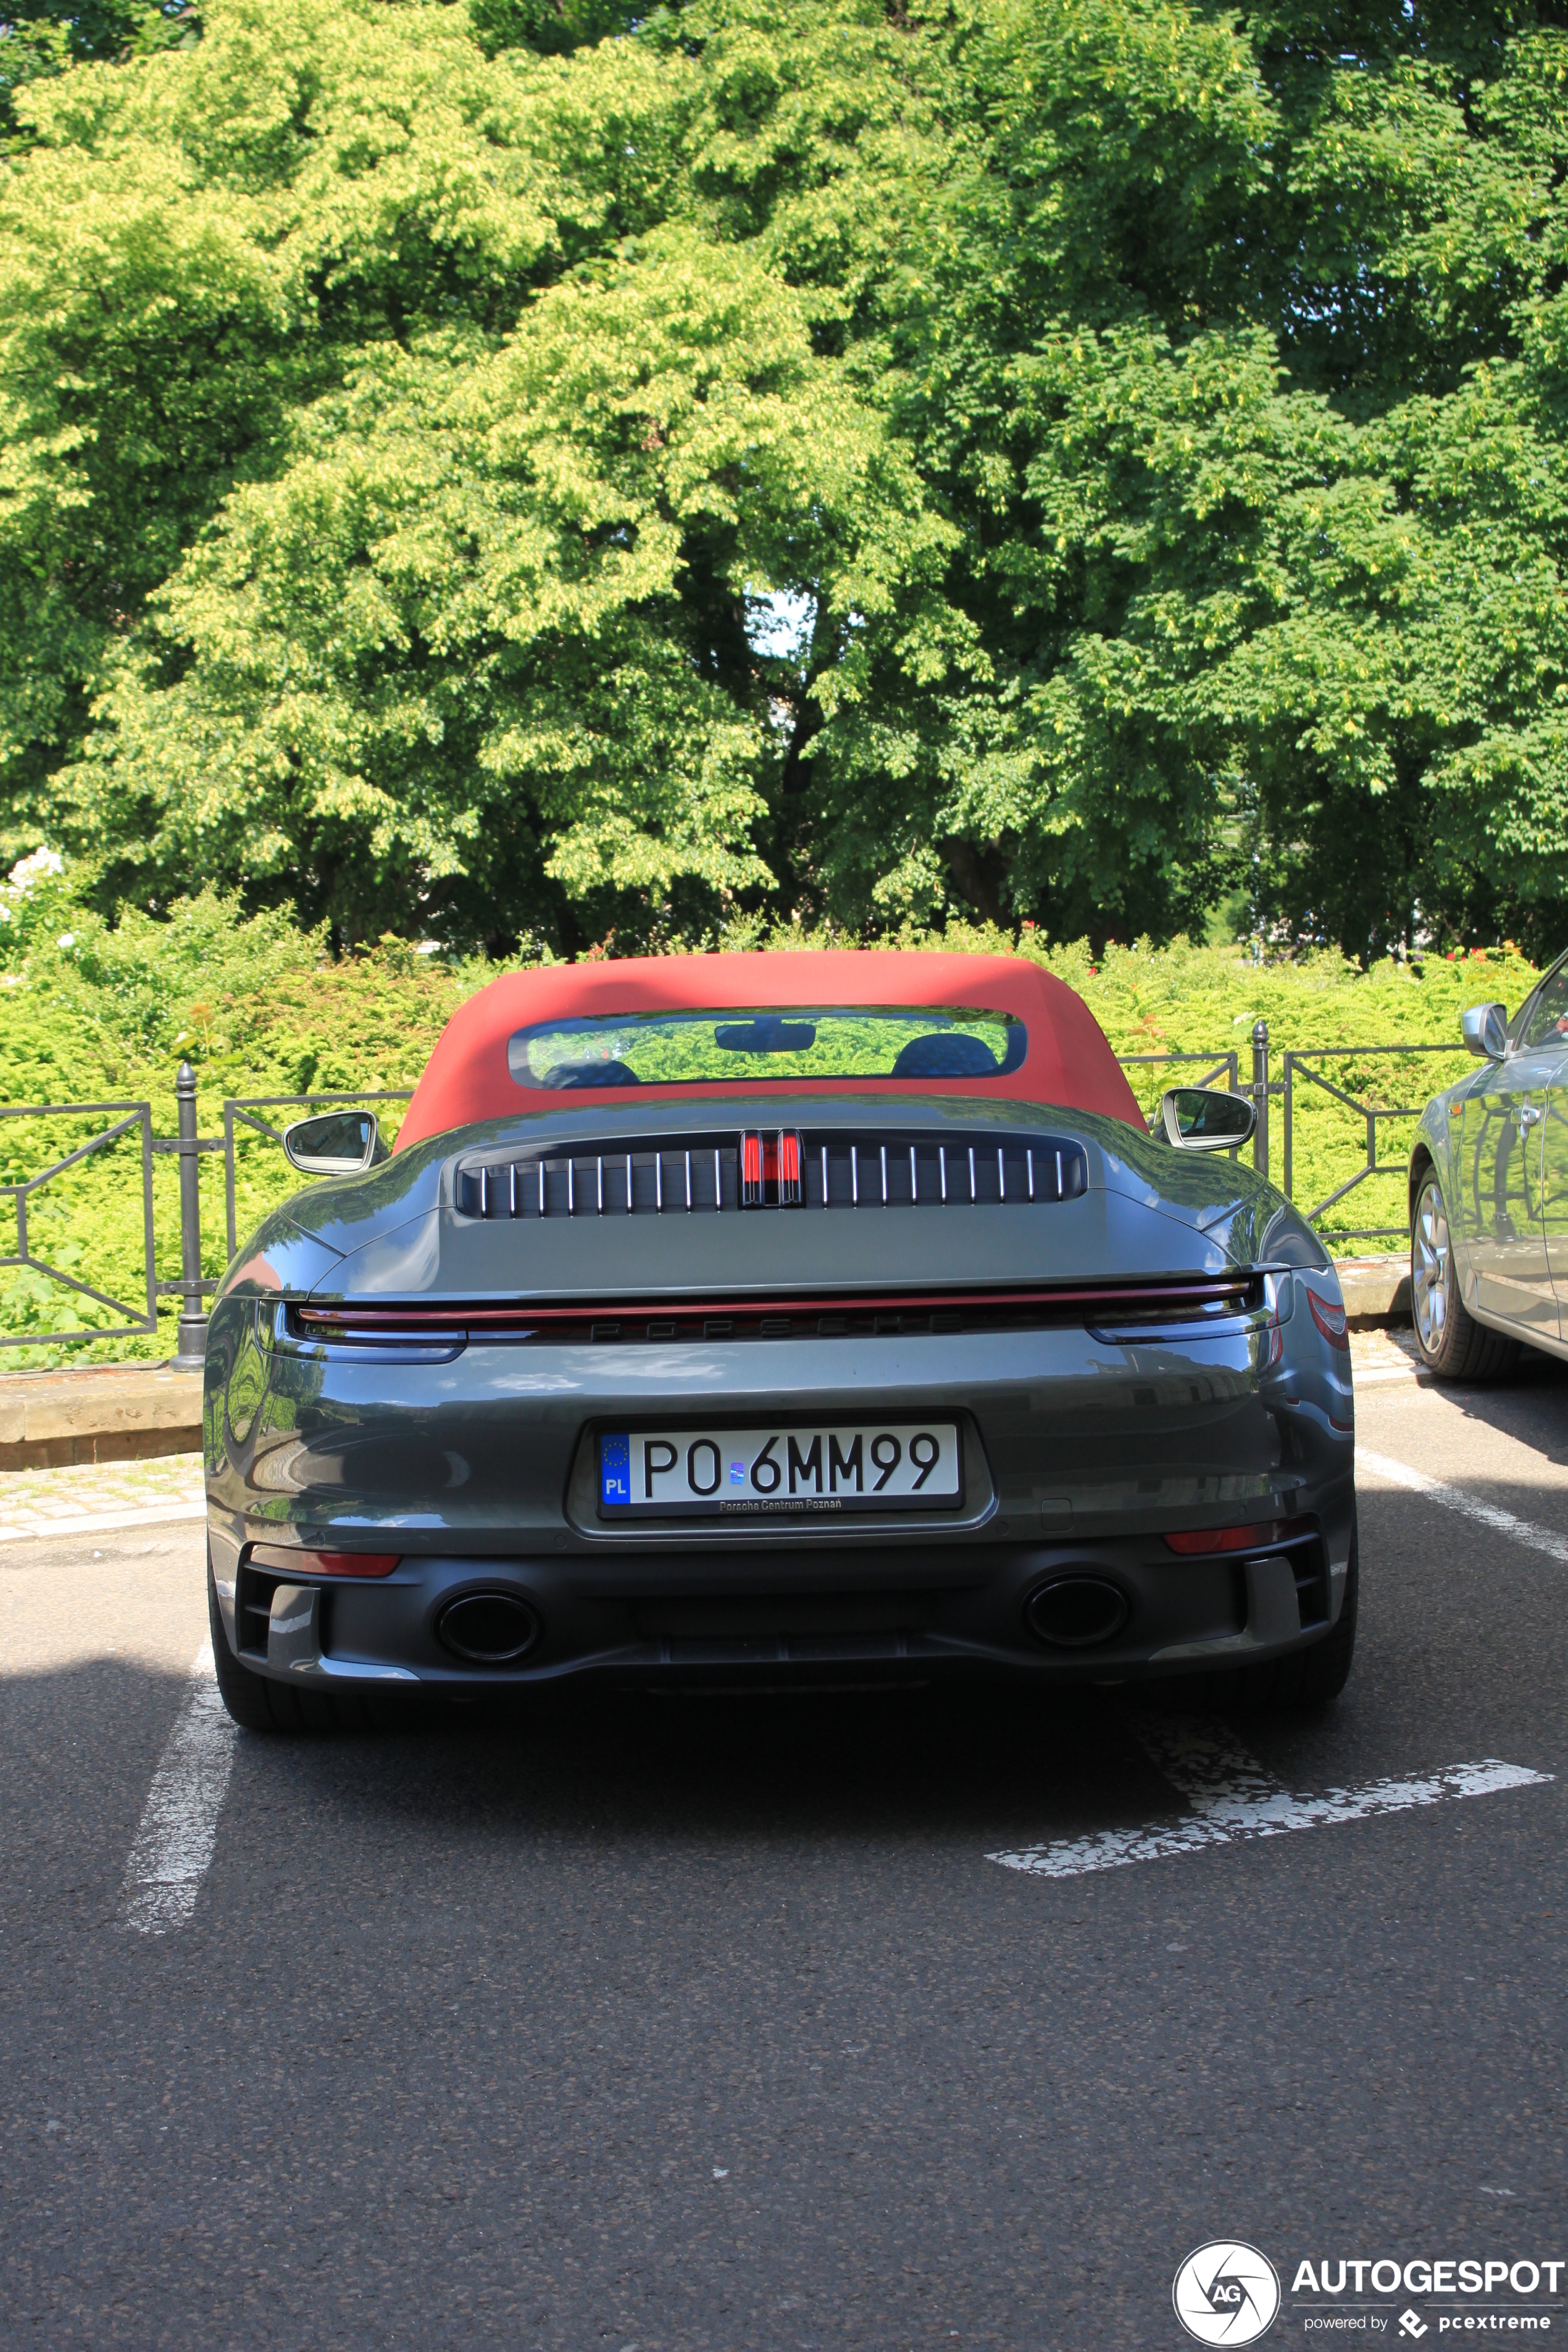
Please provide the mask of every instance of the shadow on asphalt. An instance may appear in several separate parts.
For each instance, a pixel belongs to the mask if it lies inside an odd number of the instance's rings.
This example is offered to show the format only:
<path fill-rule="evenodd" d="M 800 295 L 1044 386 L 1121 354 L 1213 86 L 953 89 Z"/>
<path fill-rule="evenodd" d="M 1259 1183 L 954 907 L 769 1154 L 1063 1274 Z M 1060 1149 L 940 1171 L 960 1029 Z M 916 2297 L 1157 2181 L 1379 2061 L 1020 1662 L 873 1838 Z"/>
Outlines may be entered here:
<path fill-rule="evenodd" d="M 1436 1392 L 1458 1407 L 1467 1419 L 1503 1437 L 1529 1445 L 1555 1465 L 1568 1465 L 1568 1363 L 1526 1347 L 1513 1370 L 1505 1379 L 1488 1384 L 1436 1383 Z M 1367 1402 L 1378 1395 L 1376 1390 L 1367 1391 Z M 1521 1515 L 1530 1516 L 1527 1505 Z"/>
<path fill-rule="evenodd" d="M 1173 1800 L 1132 1741 L 1113 1692 L 1062 1696 L 873 1690 L 836 1692 L 653 1696 L 564 1690 L 532 1696 L 511 1706 L 450 1707 L 402 1732 L 285 1741 L 247 1736 L 237 1766 L 256 1801 L 293 1806 L 310 1795 L 397 1820 L 541 1838 L 715 1840 L 727 1844 L 758 1836 L 842 1842 L 942 1834 L 995 1836 L 1013 1827 L 1115 1818 L 1124 1804 L 1142 1817 Z"/>

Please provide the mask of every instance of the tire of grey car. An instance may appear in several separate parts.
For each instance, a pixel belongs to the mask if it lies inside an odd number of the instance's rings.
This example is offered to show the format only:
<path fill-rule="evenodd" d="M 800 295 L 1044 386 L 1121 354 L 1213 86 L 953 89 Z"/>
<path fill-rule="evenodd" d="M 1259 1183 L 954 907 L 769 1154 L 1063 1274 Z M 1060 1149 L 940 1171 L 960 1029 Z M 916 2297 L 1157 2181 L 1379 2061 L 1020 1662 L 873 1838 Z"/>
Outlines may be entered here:
<path fill-rule="evenodd" d="M 1499 1379 L 1512 1370 L 1520 1354 L 1520 1341 L 1481 1324 L 1469 1315 L 1459 1297 L 1446 1206 L 1436 1175 L 1429 1170 L 1419 1187 L 1412 1225 L 1411 1283 L 1412 1314 L 1417 1345 L 1422 1360 L 1439 1380 L 1482 1381 Z"/>
<path fill-rule="evenodd" d="M 260 1732 L 277 1729 L 270 1707 L 266 1679 L 243 1666 L 232 1654 L 221 1617 L 209 1560 L 208 1578 L 209 1622 L 216 1676 L 220 1696 L 230 1717 L 241 1728 Z"/>
<path fill-rule="evenodd" d="M 394 1706 L 372 1707 L 360 1695 L 295 1691 L 245 1666 L 233 1654 L 223 1625 L 209 1560 L 208 1578 L 209 1618 L 216 1678 L 226 1708 L 237 1725 L 249 1731 L 282 1735 L 380 1727 L 384 1719 L 389 1728 L 397 1712 Z"/>
<path fill-rule="evenodd" d="M 1315 1709 L 1328 1705 L 1340 1696 L 1350 1675 L 1355 1646 L 1359 1602 L 1359 1528 L 1352 1517 L 1344 1595 L 1338 1618 L 1330 1633 L 1310 1645 L 1273 1661 L 1224 1669 L 1152 1686 L 1149 1696 L 1156 1706 L 1185 1714 L 1214 1712 L 1279 1713 Z"/>
<path fill-rule="evenodd" d="M 1254 1712 L 1313 1709 L 1330 1704 L 1342 1694 L 1351 1671 L 1356 1639 L 1359 1601 L 1359 1523 L 1352 1517 L 1345 1590 L 1338 1618 L 1330 1633 L 1310 1647 L 1272 1662 L 1244 1668 L 1224 1679 L 1216 1695 L 1221 1704 Z"/>

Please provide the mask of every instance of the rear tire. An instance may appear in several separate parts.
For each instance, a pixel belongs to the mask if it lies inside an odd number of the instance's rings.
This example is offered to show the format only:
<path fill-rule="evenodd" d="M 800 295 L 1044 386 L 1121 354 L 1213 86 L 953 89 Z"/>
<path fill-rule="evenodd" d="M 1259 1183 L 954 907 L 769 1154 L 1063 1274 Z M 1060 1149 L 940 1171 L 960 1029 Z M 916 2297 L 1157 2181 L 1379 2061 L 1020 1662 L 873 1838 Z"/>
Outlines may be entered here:
<path fill-rule="evenodd" d="M 329 1694 L 315 1690 L 296 1690 L 259 1674 L 241 1664 L 230 1648 L 222 1621 L 209 1561 L 208 1584 L 209 1618 L 216 1677 L 224 1706 L 237 1726 L 252 1732 L 289 1735 L 404 1727 L 414 1711 L 394 1693 L 349 1691 Z"/>
<path fill-rule="evenodd" d="M 1333 1702 L 1342 1694 L 1351 1672 L 1356 1639 L 1359 1594 L 1358 1561 L 1352 1549 L 1340 1617 L 1330 1633 L 1310 1647 L 1266 1665 L 1243 1670 L 1234 1702 L 1249 1711 L 1285 1711 L 1318 1709 Z"/>
<path fill-rule="evenodd" d="M 215 1583 L 209 1562 L 208 1584 L 209 1619 L 216 1677 L 222 1700 L 232 1719 L 243 1729 L 268 1733 L 278 1728 L 269 1703 L 267 1680 L 241 1664 L 232 1653 L 217 1602 Z"/>
<path fill-rule="evenodd" d="M 1435 1171 L 1428 1169 L 1420 1184 L 1412 1223 L 1411 1286 L 1413 1324 L 1421 1359 L 1438 1380 L 1489 1382 L 1512 1371 L 1521 1343 L 1475 1320 L 1460 1300 L 1446 1206 Z"/>
<path fill-rule="evenodd" d="M 1194 1716 L 1211 1710 L 1270 1716 L 1330 1706 L 1350 1680 L 1350 1668 L 1356 1654 L 1356 1616 L 1361 1600 L 1361 1545 L 1353 1518 L 1350 1524 L 1350 1567 L 1344 1570 L 1344 1596 L 1332 1629 L 1309 1649 L 1293 1649 L 1286 1658 L 1271 1658 L 1263 1665 L 1233 1665 L 1226 1671 L 1160 1686 L 1166 1705 Z"/>
<path fill-rule="evenodd" d="M 1217 1679 L 1215 1699 L 1221 1706 L 1260 1712 L 1310 1710 L 1329 1705 L 1342 1694 L 1351 1672 L 1356 1640 L 1359 1602 L 1359 1529 L 1353 1517 L 1345 1590 L 1339 1617 L 1329 1633 L 1311 1646 Z"/>

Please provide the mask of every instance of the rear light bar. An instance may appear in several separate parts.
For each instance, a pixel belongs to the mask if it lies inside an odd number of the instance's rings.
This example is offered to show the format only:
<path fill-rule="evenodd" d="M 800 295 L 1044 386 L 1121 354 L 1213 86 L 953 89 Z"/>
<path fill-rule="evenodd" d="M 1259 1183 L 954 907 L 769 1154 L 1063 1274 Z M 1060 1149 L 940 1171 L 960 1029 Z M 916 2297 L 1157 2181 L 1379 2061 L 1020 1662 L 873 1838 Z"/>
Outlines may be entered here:
<path fill-rule="evenodd" d="M 551 1338 L 632 1336 L 632 1326 L 647 1324 L 650 1337 L 721 1336 L 707 1328 L 712 1323 L 779 1325 L 800 1319 L 1028 1312 L 1032 1320 L 1054 1315 L 1079 1323 L 1131 1309 L 1143 1317 L 1162 1313 L 1171 1319 L 1243 1313 L 1259 1307 L 1263 1292 L 1256 1276 L 1135 1286 L 1065 1286 L 968 1292 L 922 1291 L 881 1294 L 658 1299 L 433 1306 L 295 1306 L 289 1312 L 300 1339 L 389 1340 L 436 1331 L 455 1340 L 467 1334 Z"/>
<path fill-rule="evenodd" d="M 1304 1517 L 1207 1529 L 1167 1532 L 1163 1539 L 1172 1550 L 1185 1556 L 1206 1556 L 1240 1551 L 1256 1550 L 1313 1533 L 1312 1523 Z"/>
<path fill-rule="evenodd" d="M 390 1574 L 400 1563 L 402 1555 L 363 1551 L 348 1552 L 259 1544 L 250 1547 L 248 1564 L 288 1576 L 380 1578 Z"/>

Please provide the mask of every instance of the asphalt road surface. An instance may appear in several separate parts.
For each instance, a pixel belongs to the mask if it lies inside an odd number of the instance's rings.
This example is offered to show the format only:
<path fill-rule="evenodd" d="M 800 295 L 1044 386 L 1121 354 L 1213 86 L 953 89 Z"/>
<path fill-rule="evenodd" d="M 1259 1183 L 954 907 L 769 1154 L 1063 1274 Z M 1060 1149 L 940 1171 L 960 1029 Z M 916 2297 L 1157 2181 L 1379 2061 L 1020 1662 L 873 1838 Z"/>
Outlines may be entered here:
<path fill-rule="evenodd" d="M 1439 2341 L 1460 2318 L 1534 2316 L 1568 2330 L 1561 2263 L 1568 2256 L 1563 2073 L 1568 1542 L 1568 1370 L 1542 1363 L 1504 1390 L 1442 1391 L 1416 1383 L 1393 1351 L 1361 1383 L 1363 1643 L 1345 1697 L 1317 1717 L 1173 1724 L 1100 1693 L 1071 1705 L 933 1696 L 558 1702 L 410 1734 L 285 1742 L 233 1734 L 210 1706 L 199 1528 L 175 1524 L 0 1549 L 3 1939 L 0 1968 L 0 2345 L 545 2347 L 551 2352 L 818 2347 L 1181 2346 L 1172 2276 L 1191 2249 L 1233 2236 L 1271 2258 L 1285 2296 L 1268 2341 Z M 1478 2263 L 1490 2293 L 1420 2292 L 1421 2262 Z M 1301 2263 L 1351 2265 L 1339 2295 L 1300 2286 Z"/>

